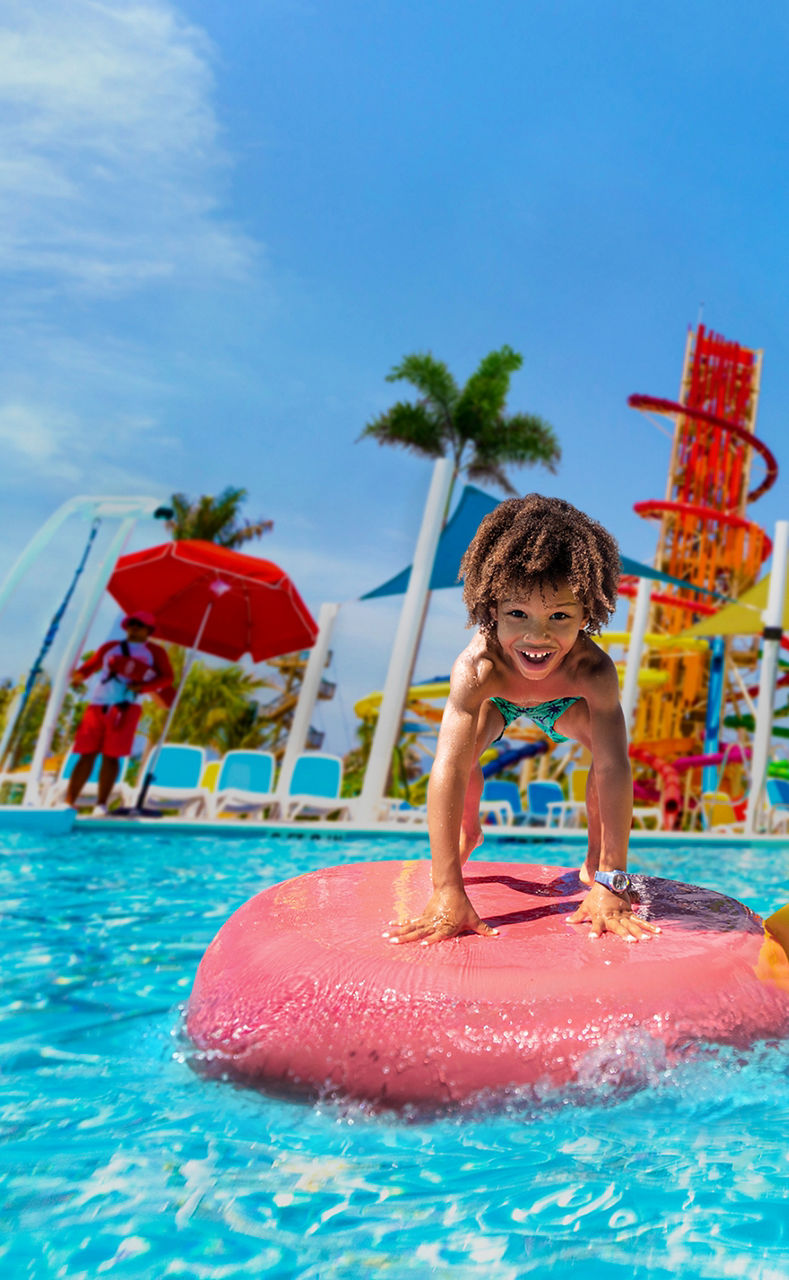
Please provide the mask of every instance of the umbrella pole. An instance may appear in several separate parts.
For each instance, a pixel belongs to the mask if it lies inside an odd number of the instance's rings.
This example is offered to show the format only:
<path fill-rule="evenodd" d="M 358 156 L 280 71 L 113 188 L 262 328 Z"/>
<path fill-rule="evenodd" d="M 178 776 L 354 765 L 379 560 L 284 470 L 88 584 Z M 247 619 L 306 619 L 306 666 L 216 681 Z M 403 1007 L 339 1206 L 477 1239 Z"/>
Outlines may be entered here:
<path fill-rule="evenodd" d="M 213 607 L 214 601 L 210 601 L 206 609 L 195 639 L 185 658 L 181 678 L 173 701 L 170 707 L 159 739 L 152 753 L 132 813 L 140 813 L 143 809 L 146 795 L 155 776 L 155 767 L 173 721 L 190 669 Z"/>

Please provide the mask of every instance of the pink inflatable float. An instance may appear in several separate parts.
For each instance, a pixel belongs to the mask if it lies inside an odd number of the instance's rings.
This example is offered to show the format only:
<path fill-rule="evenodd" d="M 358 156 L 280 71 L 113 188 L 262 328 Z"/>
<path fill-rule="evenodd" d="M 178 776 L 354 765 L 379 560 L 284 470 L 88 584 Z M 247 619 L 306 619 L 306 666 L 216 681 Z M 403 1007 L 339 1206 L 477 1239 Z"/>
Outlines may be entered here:
<path fill-rule="evenodd" d="M 430 865 L 422 861 L 349 864 L 311 873 L 267 889 L 236 911 L 211 944 L 199 967 L 189 1005 L 187 1029 L 209 1068 L 269 1088 L 311 1092 L 327 1090 L 392 1106 L 408 1103 L 446 1104 L 484 1091 L 542 1084 L 562 1085 L 580 1077 L 594 1085 L 617 1057 L 645 1050 L 656 1061 L 700 1040 L 744 1045 L 757 1038 L 789 1032 L 789 962 L 777 943 L 778 960 L 760 964 L 765 936 L 760 919 L 738 902 L 710 891 L 665 880 L 636 877 L 641 903 L 664 929 L 655 940 L 629 945 L 614 937 L 588 940 L 588 928 L 565 923 L 583 893 L 576 872 L 555 867 L 473 862 L 466 870 L 467 889 L 481 916 L 501 929 L 495 940 L 472 935 L 433 946 L 391 944 L 381 936 L 391 919 L 417 915 L 429 894 Z"/>

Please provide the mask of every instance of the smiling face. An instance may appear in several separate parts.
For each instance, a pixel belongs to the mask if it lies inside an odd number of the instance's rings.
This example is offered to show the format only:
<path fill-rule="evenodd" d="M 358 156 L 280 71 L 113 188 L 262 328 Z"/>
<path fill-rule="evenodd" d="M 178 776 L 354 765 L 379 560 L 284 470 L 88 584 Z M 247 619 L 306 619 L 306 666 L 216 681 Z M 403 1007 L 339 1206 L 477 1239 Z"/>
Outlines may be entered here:
<path fill-rule="evenodd" d="M 587 619 L 585 611 L 575 598 L 567 582 L 560 580 L 555 586 L 549 583 L 534 586 L 528 590 L 516 590 L 516 594 L 499 602 L 496 609 L 497 637 L 502 650 L 519 674 L 530 680 L 542 679 L 556 670 L 573 647 Z"/>

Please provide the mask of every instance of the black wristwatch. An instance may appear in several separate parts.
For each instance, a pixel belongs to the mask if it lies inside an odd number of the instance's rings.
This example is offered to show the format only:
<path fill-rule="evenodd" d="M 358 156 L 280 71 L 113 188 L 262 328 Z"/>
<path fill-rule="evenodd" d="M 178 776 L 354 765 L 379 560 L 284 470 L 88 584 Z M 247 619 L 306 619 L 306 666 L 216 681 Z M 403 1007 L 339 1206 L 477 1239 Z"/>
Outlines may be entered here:
<path fill-rule="evenodd" d="M 600 883 L 605 887 L 615 893 L 621 895 L 627 893 L 631 887 L 631 879 L 623 870 L 616 870 L 608 872 L 597 870 L 594 877 L 596 883 Z"/>

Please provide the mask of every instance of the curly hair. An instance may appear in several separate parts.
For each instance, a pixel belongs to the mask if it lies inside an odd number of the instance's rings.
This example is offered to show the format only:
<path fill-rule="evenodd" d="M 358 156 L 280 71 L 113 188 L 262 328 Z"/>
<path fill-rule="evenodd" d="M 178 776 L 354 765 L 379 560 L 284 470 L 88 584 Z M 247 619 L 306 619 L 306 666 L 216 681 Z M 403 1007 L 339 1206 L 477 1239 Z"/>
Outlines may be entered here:
<path fill-rule="evenodd" d="M 521 499 L 506 499 L 484 518 L 463 557 L 458 577 L 464 579 L 463 597 L 468 610 L 469 625 L 477 625 L 489 637 L 497 629 L 493 610 L 499 601 L 546 583 L 556 589 L 559 579 L 566 580 L 588 616 L 586 628 L 591 633 L 599 632 L 615 608 L 620 569 L 618 545 L 612 535 L 601 525 L 565 501 L 532 493 Z"/>

